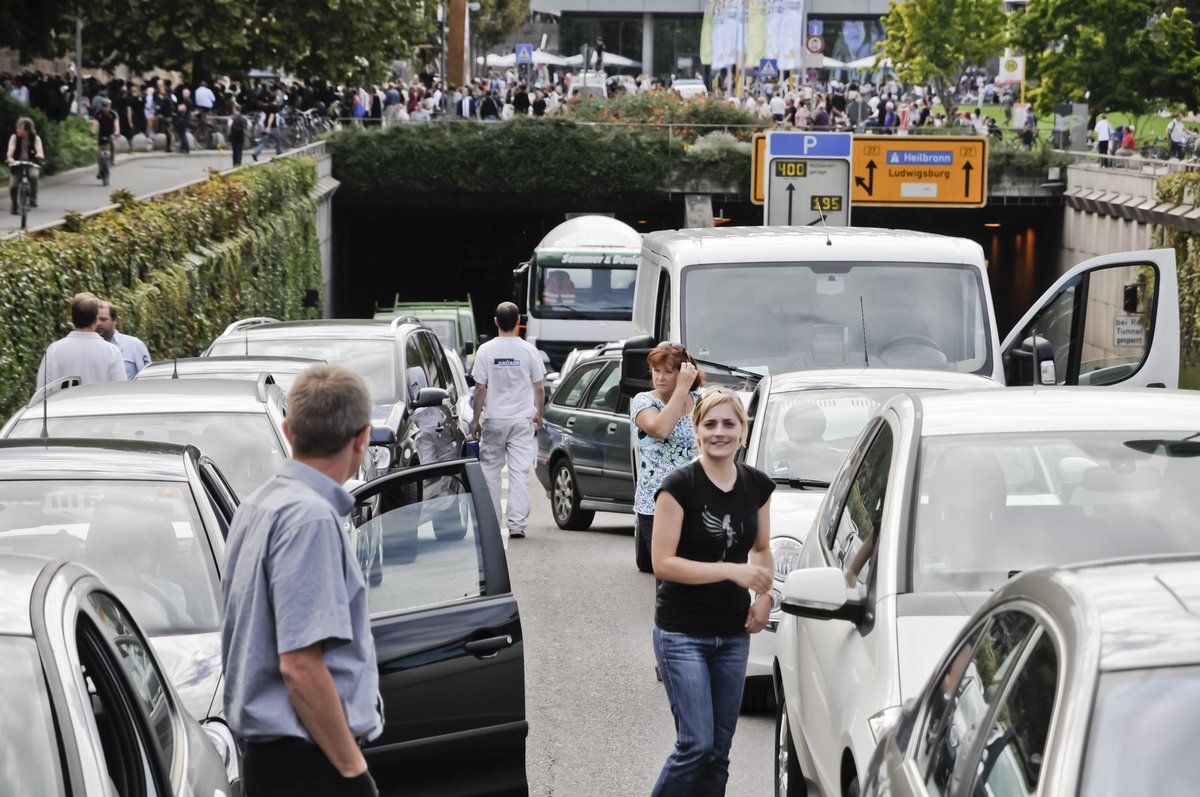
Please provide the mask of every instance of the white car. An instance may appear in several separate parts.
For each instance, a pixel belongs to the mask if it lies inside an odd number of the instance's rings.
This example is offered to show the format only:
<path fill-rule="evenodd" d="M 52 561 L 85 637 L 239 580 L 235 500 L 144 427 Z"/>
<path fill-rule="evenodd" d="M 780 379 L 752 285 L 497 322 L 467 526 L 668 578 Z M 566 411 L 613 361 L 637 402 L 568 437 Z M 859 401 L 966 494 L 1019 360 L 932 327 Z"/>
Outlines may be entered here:
<path fill-rule="evenodd" d="M 671 85 L 671 90 L 676 92 L 685 100 L 690 100 L 696 96 L 706 97 L 708 93 L 707 86 L 703 80 L 697 79 L 675 79 Z"/>
<path fill-rule="evenodd" d="M 1200 551 L 1200 446 L 1196 443 L 1200 395 L 1186 391 L 1067 388 L 944 392 L 896 397 L 865 427 L 832 483 L 800 555 L 799 566 L 784 583 L 774 671 L 777 692 L 776 795 L 809 795 L 857 795 L 879 737 L 900 714 L 904 700 L 917 695 L 961 627 L 990 594 L 1023 570 L 1097 559 Z"/>
<path fill-rule="evenodd" d="M 802 545 L 830 482 L 861 430 L 887 400 L 903 392 L 1001 387 L 995 380 L 977 375 L 912 369 L 864 368 L 801 371 L 763 377 L 747 400 L 751 420 L 744 462 L 770 475 L 778 486 L 771 501 L 771 545 L 775 568 L 775 584 L 777 592 L 799 560 Z M 752 636 L 743 703 L 745 711 L 760 711 L 769 708 L 775 694 L 772 679 L 776 630 L 780 617 L 778 602 L 764 631 Z"/>

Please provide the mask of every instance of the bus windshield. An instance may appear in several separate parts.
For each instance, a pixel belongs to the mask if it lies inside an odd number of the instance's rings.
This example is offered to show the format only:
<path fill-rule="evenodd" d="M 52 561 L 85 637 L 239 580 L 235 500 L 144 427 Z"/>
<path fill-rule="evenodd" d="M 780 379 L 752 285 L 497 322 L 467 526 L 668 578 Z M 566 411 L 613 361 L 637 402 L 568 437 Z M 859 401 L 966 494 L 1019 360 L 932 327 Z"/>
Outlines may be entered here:
<path fill-rule="evenodd" d="M 534 316 L 546 318 L 607 319 L 631 320 L 638 256 L 636 252 L 597 252 L 538 253 L 532 277 L 530 310 Z"/>
<path fill-rule="evenodd" d="M 986 374 L 992 373 L 991 335 L 982 279 L 978 270 L 964 265 L 897 263 L 786 263 L 696 265 L 684 271 L 681 309 L 682 341 L 696 358 L 742 367 L 766 367 L 773 373 L 820 368 L 865 367 L 915 368 Z"/>

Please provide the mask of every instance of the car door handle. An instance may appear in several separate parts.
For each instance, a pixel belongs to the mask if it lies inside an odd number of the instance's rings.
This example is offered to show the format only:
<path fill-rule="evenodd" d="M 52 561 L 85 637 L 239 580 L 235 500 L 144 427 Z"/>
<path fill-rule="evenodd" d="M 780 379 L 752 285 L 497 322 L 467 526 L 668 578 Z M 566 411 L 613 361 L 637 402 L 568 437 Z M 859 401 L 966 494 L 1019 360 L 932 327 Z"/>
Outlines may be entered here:
<path fill-rule="evenodd" d="M 612 434 L 616 432 L 618 427 L 617 423 L 613 422 L 608 425 L 607 429 L 608 433 Z"/>
<path fill-rule="evenodd" d="M 468 641 L 465 645 L 465 650 L 469 653 L 484 658 L 495 656 L 500 650 L 511 646 L 514 641 L 512 635 L 503 635 Z"/>
<path fill-rule="evenodd" d="M 576 421 L 576 416 L 571 416 L 566 420 L 565 425 L 570 428 L 573 427 Z"/>

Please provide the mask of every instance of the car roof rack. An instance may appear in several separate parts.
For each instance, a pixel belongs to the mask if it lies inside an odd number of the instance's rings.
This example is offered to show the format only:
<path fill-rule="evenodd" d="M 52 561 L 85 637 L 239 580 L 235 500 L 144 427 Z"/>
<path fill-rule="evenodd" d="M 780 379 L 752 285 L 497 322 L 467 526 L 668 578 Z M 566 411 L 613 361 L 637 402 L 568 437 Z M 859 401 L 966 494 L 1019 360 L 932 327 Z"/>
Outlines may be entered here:
<path fill-rule="evenodd" d="M 26 405 L 26 409 L 32 407 L 53 395 L 64 390 L 72 387 L 79 386 L 82 382 L 81 376 L 74 375 L 55 380 L 37 389 Z"/>
<path fill-rule="evenodd" d="M 277 383 L 274 378 L 269 372 L 262 371 L 257 378 L 256 391 L 258 402 L 266 403 L 268 396 L 268 387 Z"/>
<path fill-rule="evenodd" d="M 279 323 L 279 320 L 271 317 L 252 317 L 235 321 L 227 326 L 221 335 L 226 335 L 247 329 L 256 326 L 272 323 Z"/>
<path fill-rule="evenodd" d="M 392 319 L 390 323 L 390 329 L 393 333 L 397 331 L 398 327 L 403 324 L 415 324 L 425 326 L 423 322 L 417 317 L 413 315 L 405 314 Z"/>

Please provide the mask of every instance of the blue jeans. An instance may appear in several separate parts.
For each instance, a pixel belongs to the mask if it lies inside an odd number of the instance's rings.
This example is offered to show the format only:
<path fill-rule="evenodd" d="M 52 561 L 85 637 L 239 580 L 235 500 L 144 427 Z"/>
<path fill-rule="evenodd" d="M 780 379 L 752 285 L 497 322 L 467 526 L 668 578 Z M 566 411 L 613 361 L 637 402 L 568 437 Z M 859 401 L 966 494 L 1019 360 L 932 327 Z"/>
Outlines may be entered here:
<path fill-rule="evenodd" d="M 281 155 L 283 151 L 281 134 L 277 124 L 262 135 L 254 152 L 255 158 L 261 153 L 265 144 L 270 140 L 274 141 L 277 155 Z"/>
<path fill-rule="evenodd" d="M 676 746 L 664 765 L 651 797 L 703 797 L 724 795 L 728 778 L 729 754 L 741 704 L 749 650 L 749 635 L 745 633 L 728 636 L 697 636 L 654 628 L 653 635 L 655 656 L 669 700 L 677 731 Z"/>

